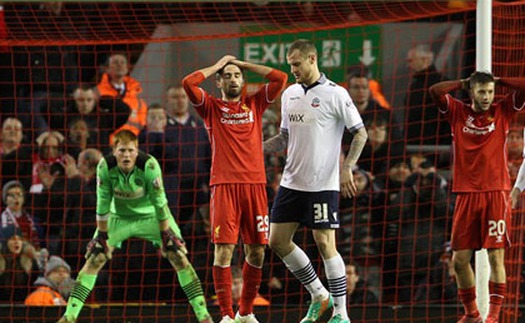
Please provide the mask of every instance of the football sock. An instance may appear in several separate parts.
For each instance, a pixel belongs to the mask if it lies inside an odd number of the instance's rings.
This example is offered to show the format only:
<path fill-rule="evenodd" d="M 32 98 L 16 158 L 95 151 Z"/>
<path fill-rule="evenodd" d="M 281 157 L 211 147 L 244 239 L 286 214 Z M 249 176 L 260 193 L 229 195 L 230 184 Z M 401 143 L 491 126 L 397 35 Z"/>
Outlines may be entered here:
<path fill-rule="evenodd" d="M 329 293 L 323 285 L 316 273 L 306 253 L 300 248 L 296 246 L 293 251 L 284 257 L 282 259 L 284 263 L 293 274 L 305 287 L 310 292 L 313 301 L 318 301 L 326 299 L 329 295 Z"/>
<path fill-rule="evenodd" d="M 214 285 L 217 298 L 220 308 L 222 317 L 226 316 L 230 316 L 230 318 L 234 318 L 234 315 L 232 305 L 232 297 L 231 293 L 232 289 L 232 275 L 230 266 L 225 267 L 213 266 L 213 273 Z"/>
<path fill-rule="evenodd" d="M 200 321 L 210 316 L 207 309 L 202 287 L 200 280 L 191 264 L 188 267 L 178 271 L 177 272 L 178 279 L 181 286 L 189 301 L 198 320 Z"/>
<path fill-rule="evenodd" d="M 73 321 L 77 319 L 83 306 L 90 294 L 96 282 L 97 275 L 93 275 L 87 274 L 80 272 L 77 278 L 67 303 L 66 311 L 64 315 L 69 321 Z"/>
<path fill-rule="evenodd" d="M 262 277 L 262 269 L 254 266 L 245 261 L 243 267 L 243 286 L 241 296 L 239 303 L 239 314 L 243 316 L 248 314 L 253 313 L 253 304 L 254 300 L 257 295 L 261 283 Z"/>

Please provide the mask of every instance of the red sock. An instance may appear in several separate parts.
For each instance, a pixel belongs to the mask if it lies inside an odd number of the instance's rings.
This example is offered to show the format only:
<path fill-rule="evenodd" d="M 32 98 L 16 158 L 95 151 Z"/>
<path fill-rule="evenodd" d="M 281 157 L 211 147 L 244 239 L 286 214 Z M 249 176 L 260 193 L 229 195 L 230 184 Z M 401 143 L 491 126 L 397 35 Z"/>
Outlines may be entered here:
<path fill-rule="evenodd" d="M 496 283 L 489 280 L 489 292 L 490 296 L 489 311 L 489 315 L 495 318 L 499 318 L 500 311 L 505 297 L 506 291 L 506 283 Z"/>
<path fill-rule="evenodd" d="M 476 301 L 476 293 L 475 286 L 470 288 L 464 289 L 458 289 L 459 298 L 464 307 L 465 313 L 468 316 L 474 318 L 478 317 L 480 314 L 477 307 Z"/>
<path fill-rule="evenodd" d="M 245 261 L 243 268 L 243 286 L 242 291 L 241 298 L 239 302 L 239 314 L 244 316 L 248 314 L 253 313 L 253 304 L 259 290 L 262 278 L 262 269 L 254 267 Z"/>
<path fill-rule="evenodd" d="M 221 311 L 221 316 L 229 316 L 234 319 L 234 315 L 232 305 L 232 298 L 231 294 L 232 286 L 232 275 L 230 266 L 224 268 L 217 266 L 213 266 L 212 272 L 213 272 L 214 285 L 217 298 Z"/>

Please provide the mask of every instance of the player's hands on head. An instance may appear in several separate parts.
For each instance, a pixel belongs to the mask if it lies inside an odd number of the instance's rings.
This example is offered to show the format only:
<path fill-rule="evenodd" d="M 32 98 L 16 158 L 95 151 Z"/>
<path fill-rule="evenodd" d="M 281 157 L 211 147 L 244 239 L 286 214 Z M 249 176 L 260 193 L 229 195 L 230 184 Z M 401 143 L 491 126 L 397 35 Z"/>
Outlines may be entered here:
<path fill-rule="evenodd" d="M 343 166 L 341 171 L 340 178 L 340 186 L 341 194 L 346 198 L 350 198 L 354 197 L 357 193 L 357 187 L 354 182 L 353 175 L 351 167 L 347 167 Z"/>
<path fill-rule="evenodd" d="M 217 68 L 220 69 L 224 67 L 227 64 L 234 60 L 236 60 L 236 57 L 232 55 L 226 55 L 224 56 L 218 60 L 216 64 Z"/>
<path fill-rule="evenodd" d="M 171 251 L 177 254 L 182 257 L 187 254 L 187 249 L 184 241 L 182 237 L 178 237 L 172 229 L 169 228 L 161 232 L 162 244 L 162 256 L 166 257 L 167 252 Z"/>
<path fill-rule="evenodd" d="M 97 236 L 95 237 L 88 243 L 85 258 L 88 259 L 93 255 L 96 256 L 101 253 L 105 255 L 107 260 L 109 260 L 113 257 L 110 249 L 107 244 L 108 236 L 107 232 L 102 231 L 98 231 Z"/>
<path fill-rule="evenodd" d="M 515 187 L 510 191 L 511 205 L 512 209 L 516 209 L 519 205 L 520 195 L 521 197 L 521 190 Z"/>

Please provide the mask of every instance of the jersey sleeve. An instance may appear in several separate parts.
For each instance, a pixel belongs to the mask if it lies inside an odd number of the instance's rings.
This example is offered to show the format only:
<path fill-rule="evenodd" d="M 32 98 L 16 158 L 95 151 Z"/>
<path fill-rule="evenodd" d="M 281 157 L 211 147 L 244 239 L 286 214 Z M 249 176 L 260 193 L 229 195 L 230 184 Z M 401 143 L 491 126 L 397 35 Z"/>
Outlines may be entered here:
<path fill-rule="evenodd" d="M 158 221 L 162 221 L 168 219 L 171 215 L 171 213 L 168 206 L 168 202 L 165 193 L 162 176 L 162 172 L 159 163 L 154 157 L 150 157 L 146 163 L 145 168 L 145 175 L 146 189 L 150 203 L 154 206 Z"/>
<path fill-rule="evenodd" d="M 288 121 L 287 108 L 289 95 L 289 91 L 287 90 L 286 90 L 281 97 L 281 118 L 280 131 L 288 133 L 289 126 Z"/>
<path fill-rule="evenodd" d="M 185 77 L 182 82 L 183 87 L 188 96 L 190 102 L 194 107 L 199 115 L 206 120 L 208 112 L 206 108 L 206 97 L 209 95 L 201 88 L 199 86 L 205 79 L 204 75 L 201 72 L 197 71 Z"/>
<path fill-rule="evenodd" d="M 510 118 L 514 116 L 518 112 L 522 111 L 525 106 L 525 102 L 517 102 L 517 91 L 512 91 L 512 92 L 506 95 L 499 103 L 501 108 L 505 114 L 506 115 Z"/>
<path fill-rule="evenodd" d="M 97 198 L 96 213 L 101 216 L 109 214 L 110 210 L 110 206 L 113 199 L 112 188 L 109 175 L 109 170 L 105 158 L 102 158 L 97 167 L 97 188 L 96 190 L 97 194 Z"/>
<path fill-rule="evenodd" d="M 345 125 L 350 132 L 353 133 L 364 126 L 362 119 L 357 109 L 349 95 L 347 91 L 343 88 L 339 88 L 339 94 L 336 98 L 336 112 L 341 119 L 344 120 Z"/>

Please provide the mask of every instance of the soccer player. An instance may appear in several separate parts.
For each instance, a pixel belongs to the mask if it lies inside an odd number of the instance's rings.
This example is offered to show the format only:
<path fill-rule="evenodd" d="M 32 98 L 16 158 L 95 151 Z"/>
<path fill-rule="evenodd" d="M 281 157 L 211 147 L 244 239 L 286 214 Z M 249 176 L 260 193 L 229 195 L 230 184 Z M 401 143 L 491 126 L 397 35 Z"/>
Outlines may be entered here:
<path fill-rule="evenodd" d="M 203 119 L 209 134 L 212 150 L 212 161 L 210 183 L 211 191 L 210 210 L 212 241 L 215 245 L 213 271 L 214 285 L 223 318 L 221 323 L 234 322 L 231 293 L 232 275 L 230 267 L 233 252 L 240 235 L 244 244 L 245 256 L 246 260 L 243 266 L 243 276 L 244 284 L 238 310 L 235 316 L 235 322 L 258 322 L 253 313 L 253 302 L 257 294 L 261 281 L 265 247 L 268 241 L 268 209 L 265 185 L 266 181 L 263 157 L 262 139 L 262 113 L 275 99 L 286 83 L 287 75 L 280 71 L 264 66 L 241 61 L 230 55 L 225 55 L 213 65 L 199 70 L 185 77 L 183 81 L 184 88 L 196 110 Z M 244 69 L 264 76 L 270 82 L 260 87 L 254 95 L 244 96 L 242 92 L 244 82 Z M 213 97 L 197 86 L 207 78 L 216 75 L 216 84 L 222 95 L 221 99 Z"/>
<path fill-rule="evenodd" d="M 168 208 L 162 180 L 162 172 L 156 159 L 138 150 L 138 140 L 136 135 L 128 130 L 122 130 L 114 136 L 113 153 L 103 158 L 97 166 L 97 229 L 94 237 L 88 245 L 85 264 L 79 273 L 74 287 L 69 298 L 66 311 L 58 323 L 75 322 L 84 304 L 95 284 L 98 273 L 112 256 L 114 248 L 119 248 L 122 242 L 132 237 L 142 238 L 162 247 L 162 255 L 167 258 L 175 269 L 181 286 L 186 294 L 199 322 L 213 322 L 208 312 L 200 281 L 186 256 L 187 251 L 179 229 Z"/>
<path fill-rule="evenodd" d="M 301 282 L 310 293 L 312 298 L 308 312 L 301 322 L 316 322 L 328 308 L 334 307 L 330 323 L 349 322 L 346 306 L 346 283 L 344 262 L 336 247 L 335 229 L 339 228 L 338 209 L 338 199 L 339 189 L 345 198 L 353 196 L 358 192 L 351 173 L 367 140 L 367 133 L 357 109 L 346 90 L 328 79 L 319 71 L 317 50 L 312 42 L 301 39 L 293 42 L 287 52 L 287 59 L 297 83 L 287 88 L 282 96 L 281 115 L 282 119 L 280 134 L 266 141 L 264 147 L 266 152 L 273 152 L 288 149 L 288 154 L 278 193 L 275 199 L 271 214 L 270 235 L 270 246 L 283 261 L 286 266 Z M 330 292 L 323 286 L 305 252 L 293 242 L 292 238 L 300 225 L 311 228 L 319 251 L 323 259 Z M 347 155 L 340 171 L 339 164 L 342 136 L 346 126 L 354 135 Z"/>
<path fill-rule="evenodd" d="M 491 271 L 489 284 L 490 300 L 489 313 L 485 322 L 493 323 L 497 322 L 506 291 L 506 276 L 504 264 L 505 248 L 510 246 L 508 231 L 510 223 L 510 205 L 509 201 L 510 181 L 507 166 L 506 141 L 510 119 L 525 107 L 525 80 L 513 78 L 495 78 L 491 73 L 476 71 L 468 79 L 440 82 L 430 87 L 430 93 L 440 112 L 451 124 L 454 145 L 453 191 L 457 193 L 451 240 L 454 266 L 457 275 L 458 295 L 466 314 L 457 322 L 483 322 L 476 304 L 475 276 L 470 261 L 474 250 L 487 248 Z M 499 102 L 493 103 L 496 83 L 516 89 L 507 95 Z M 461 88 L 468 90 L 471 100 L 467 104 L 452 97 L 448 92 L 457 90 Z"/>

